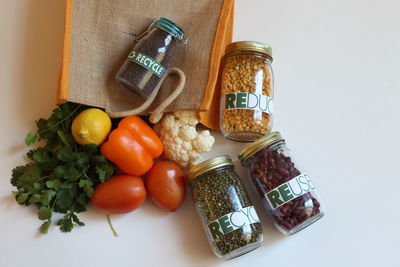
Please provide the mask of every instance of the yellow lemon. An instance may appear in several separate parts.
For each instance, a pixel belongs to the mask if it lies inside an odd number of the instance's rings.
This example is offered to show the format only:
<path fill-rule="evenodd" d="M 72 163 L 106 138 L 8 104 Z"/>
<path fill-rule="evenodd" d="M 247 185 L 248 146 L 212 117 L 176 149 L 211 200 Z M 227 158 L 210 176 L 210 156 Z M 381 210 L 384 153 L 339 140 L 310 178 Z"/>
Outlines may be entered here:
<path fill-rule="evenodd" d="M 76 142 L 83 145 L 86 144 L 93 144 L 100 145 L 107 137 L 111 129 L 111 120 L 109 116 L 103 111 L 99 109 L 95 108 L 91 108 L 83 111 L 74 119 L 72 123 L 71 130 L 73 136 Z"/>

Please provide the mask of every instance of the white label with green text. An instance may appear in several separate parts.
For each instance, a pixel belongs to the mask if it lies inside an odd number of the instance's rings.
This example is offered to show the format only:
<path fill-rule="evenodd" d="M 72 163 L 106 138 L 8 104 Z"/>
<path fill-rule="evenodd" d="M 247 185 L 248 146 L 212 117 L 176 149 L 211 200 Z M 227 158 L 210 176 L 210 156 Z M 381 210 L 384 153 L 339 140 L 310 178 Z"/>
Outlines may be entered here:
<path fill-rule="evenodd" d="M 265 194 L 265 196 L 270 206 L 274 210 L 296 198 L 305 194 L 315 189 L 315 188 L 309 177 L 305 172 L 299 175 L 273 189 Z"/>
<path fill-rule="evenodd" d="M 225 95 L 225 109 L 245 109 L 254 110 L 262 112 L 269 114 L 273 114 L 273 99 L 266 95 L 246 92 L 236 92 L 234 93 L 230 93 Z"/>
<path fill-rule="evenodd" d="M 259 223 L 260 221 L 253 206 L 248 206 L 232 212 L 223 216 L 212 222 L 208 224 L 208 228 L 214 240 L 215 240 L 224 235 L 233 231 L 255 223 Z"/>
<path fill-rule="evenodd" d="M 162 77 L 165 72 L 166 68 L 154 59 L 143 53 L 137 51 L 133 51 L 127 56 L 130 61 L 135 63 L 141 66 L 154 73 L 157 77 Z"/>

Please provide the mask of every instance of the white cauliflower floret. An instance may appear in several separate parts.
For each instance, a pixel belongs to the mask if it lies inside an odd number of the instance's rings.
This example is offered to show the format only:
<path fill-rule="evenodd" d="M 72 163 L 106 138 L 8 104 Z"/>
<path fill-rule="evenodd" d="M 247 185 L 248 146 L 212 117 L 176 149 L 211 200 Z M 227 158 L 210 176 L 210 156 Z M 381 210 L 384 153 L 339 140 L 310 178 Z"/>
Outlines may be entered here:
<path fill-rule="evenodd" d="M 187 126 L 182 126 L 180 131 L 179 132 L 179 137 L 185 141 L 191 141 L 196 138 L 196 137 L 198 134 L 195 127 L 186 125 Z"/>
<path fill-rule="evenodd" d="M 208 130 L 204 130 L 206 131 L 203 131 L 194 138 L 192 142 L 193 148 L 200 153 L 204 153 L 210 151 L 215 140 L 213 136 L 212 137 L 210 133 Z"/>
<path fill-rule="evenodd" d="M 178 120 L 184 125 L 196 126 L 199 122 L 197 115 L 198 114 L 194 111 L 189 111 L 184 110 L 180 111 L 177 111 L 173 112 L 173 113 Z"/>
<path fill-rule="evenodd" d="M 178 163 L 185 168 L 188 164 L 192 165 L 201 158 L 201 154 L 210 151 L 215 141 L 215 140 L 208 130 L 197 132 L 196 126 L 199 122 L 195 111 L 178 111 L 165 115 L 160 122 L 154 125 L 154 129 L 159 136 L 164 146 L 164 153 L 165 157 Z"/>

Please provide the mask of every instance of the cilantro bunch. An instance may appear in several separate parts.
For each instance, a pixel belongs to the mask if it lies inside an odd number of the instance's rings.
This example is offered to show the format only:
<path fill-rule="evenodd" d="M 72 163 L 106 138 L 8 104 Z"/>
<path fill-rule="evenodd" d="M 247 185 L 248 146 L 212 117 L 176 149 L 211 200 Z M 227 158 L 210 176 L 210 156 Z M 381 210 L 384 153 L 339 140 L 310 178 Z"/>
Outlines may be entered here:
<path fill-rule="evenodd" d="M 31 162 L 23 166 L 19 166 L 13 169 L 11 183 L 18 190 L 14 192 L 17 202 L 22 205 L 36 205 L 38 218 L 44 221 L 40 228 L 41 233 L 46 234 L 52 223 L 53 212 L 63 214 L 62 218 L 56 222 L 62 232 L 70 232 L 76 224 L 83 227 L 84 223 L 80 221 L 76 214 L 85 211 L 95 187 L 110 177 L 114 172 L 114 166 L 101 155 L 96 145 L 80 145 L 75 142 L 71 133 L 71 126 L 73 119 L 86 107 L 72 103 L 67 103 L 57 107 L 48 119 L 39 119 L 36 123 L 38 129 L 36 133 L 29 133 L 24 141 L 28 146 L 41 139 L 44 145 L 30 150 L 27 155 Z"/>

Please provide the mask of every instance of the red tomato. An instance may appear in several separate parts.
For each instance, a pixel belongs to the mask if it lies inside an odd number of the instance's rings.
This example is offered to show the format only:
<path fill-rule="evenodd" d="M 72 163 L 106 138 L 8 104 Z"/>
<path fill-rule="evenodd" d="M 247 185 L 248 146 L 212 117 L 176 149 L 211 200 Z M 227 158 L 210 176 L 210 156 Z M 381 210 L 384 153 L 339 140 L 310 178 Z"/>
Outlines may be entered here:
<path fill-rule="evenodd" d="M 176 164 L 172 162 L 168 161 L 161 161 L 154 164 L 154 165 L 147 175 L 146 184 L 149 194 L 152 200 L 161 208 L 172 212 L 178 209 L 184 201 L 186 188 L 185 178 L 182 169 Z"/>
<path fill-rule="evenodd" d="M 94 207 L 107 214 L 118 214 L 127 213 L 136 209 L 145 201 L 147 195 L 143 181 L 141 177 L 121 174 L 123 175 L 115 175 L 103 183 L 97 186 L 91 198 L 91 201 Z"/>

